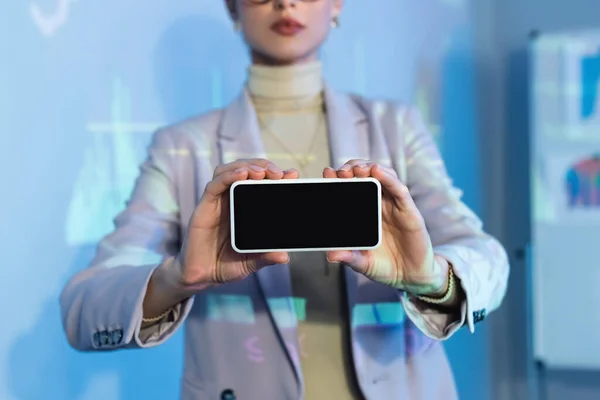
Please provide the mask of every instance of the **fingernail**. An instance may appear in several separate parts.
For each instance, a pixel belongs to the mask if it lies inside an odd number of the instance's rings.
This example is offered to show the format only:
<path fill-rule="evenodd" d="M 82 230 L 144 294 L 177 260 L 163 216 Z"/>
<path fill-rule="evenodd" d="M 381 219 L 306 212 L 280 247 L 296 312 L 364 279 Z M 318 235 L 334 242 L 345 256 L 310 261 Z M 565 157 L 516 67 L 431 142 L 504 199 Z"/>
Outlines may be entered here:
<path fill-rule="evenodd" d="M 341 171 L 348 171 L 352 168 L 351 167 L 350 165 L 345 165 L 341 167 L 340 170 Z"/>
<path fill-rule="evenodd" d="M 291 168 L 286 170 L 285 169 L 284 173 L 289 173 L 297 171 L 294 169 L 296 168 Z"/>
<path fill-rule="evenodd" d="M 358 165 L 357 166 L 357 167 L 362 169 L 367 167 L 367 165 L 365 164 L 360 164 Z"/>
<path fill-rule="evenodd" d="M 268 168 L 268 170 L 274 173 L 281 173 L 282 171 L 281 169 L 272 164 L 269 164 L 267 168 Z"/>
<path fill-rule="evenodd" d="M 261 167 L 256 165 L 250 165 L 250 168 L 255 171 L 259 172 L 263 172 L 264 170 L 265 169 Z"/>
<path fill-rule="evenodd" d="M 234 173 L 240 173 L 246 170 L 243 166 L 242 168 L 237 168 L 239 169 L 234 170 Z"/>

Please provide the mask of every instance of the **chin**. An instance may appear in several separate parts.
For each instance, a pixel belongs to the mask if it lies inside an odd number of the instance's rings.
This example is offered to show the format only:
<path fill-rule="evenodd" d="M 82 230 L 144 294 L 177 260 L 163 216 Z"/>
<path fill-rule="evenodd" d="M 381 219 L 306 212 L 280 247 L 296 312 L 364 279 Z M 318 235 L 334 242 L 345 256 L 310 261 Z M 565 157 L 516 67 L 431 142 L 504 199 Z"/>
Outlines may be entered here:
<path fill-rule="evenodd" d="M 279 49 L 276 51 L 266 51 L 259 53 L 261 59 L 268 63 L 276 65 L 287 65 L 305 62 L 310 61 L 316 59 L 317 50 L 307 50 L 293 49 L 287 48 L 289 49 Z"/>

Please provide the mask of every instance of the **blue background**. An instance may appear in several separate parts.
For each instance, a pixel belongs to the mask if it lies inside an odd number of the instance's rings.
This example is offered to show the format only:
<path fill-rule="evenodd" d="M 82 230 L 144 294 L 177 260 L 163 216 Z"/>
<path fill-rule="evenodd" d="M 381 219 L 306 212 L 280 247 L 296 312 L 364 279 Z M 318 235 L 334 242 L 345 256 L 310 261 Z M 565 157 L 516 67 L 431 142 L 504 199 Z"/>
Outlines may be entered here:
<path fill-rule="evenodd" d="M 105 399 L 176 398 L 182 363 L 182 334 L 157 349 L 81 355 L 68 347 L 61 328 L 58 295 L 65 281 L 92 258 L 96 241 L 112 227 L 112 219 L 127 198 L 151 133 L 158 127 L 227 103 L 240 91 L 248 62 L 246 51 L 227 16 L 221 0 L 183 1 L 154 0 L 150 3 L 128 0 L 79 1 L 41 0 L 34 2 L 4 2 L 0 4 L 0 163 L 2 182 L 0 197 L 0 303 L 5 313 L 0 336 L 0 399 Z M 322 53 L 327 78 L 334 88 L 415 103 L 421 108 L 440 144 L 452 177 L 465 192 L 465 201 L 479 213 L 481 206 L 480 148 L 476 131 L 478 110 L 475 83 L 472 2 L 465 0 L 373 0 L 348 2 L 341 19 L 341 28 L 333 32 Z M 463 330 L 450 340 L 447 347 L 463 399 L 481 399 L 489 382 L 484 323 L 473 337 Z"/>

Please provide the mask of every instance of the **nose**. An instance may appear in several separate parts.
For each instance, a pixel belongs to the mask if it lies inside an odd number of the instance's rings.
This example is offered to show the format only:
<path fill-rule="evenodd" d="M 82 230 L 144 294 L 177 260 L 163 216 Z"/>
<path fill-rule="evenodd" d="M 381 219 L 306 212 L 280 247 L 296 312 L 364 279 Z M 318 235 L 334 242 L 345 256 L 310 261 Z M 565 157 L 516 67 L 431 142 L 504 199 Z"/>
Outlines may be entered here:
<path fill-rule="evenodd" d="M 296 4 L 297 0 L 274 0 L 274 8 L 278 10 L 282 10 L 290 7 L 292 8 L 296 6 Z"/>

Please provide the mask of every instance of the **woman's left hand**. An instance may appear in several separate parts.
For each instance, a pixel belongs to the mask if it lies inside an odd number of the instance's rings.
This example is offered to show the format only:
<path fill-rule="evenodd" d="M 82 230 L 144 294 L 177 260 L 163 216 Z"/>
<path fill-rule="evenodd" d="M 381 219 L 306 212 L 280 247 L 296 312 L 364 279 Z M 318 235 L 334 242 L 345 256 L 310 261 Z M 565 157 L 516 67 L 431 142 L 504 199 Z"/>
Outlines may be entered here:
<path fill-rule="evenodd" d="M 333 262 L 343 262 L 356 271 L 375 281 L 389 285 L 415 295 L 443 295 L 446 288 L 448 276 L 448 262 L 435 256 L 423 217 L 417 208 L 406 186 L 400 182 L 394 170 L 390 168 L 365 160 L 350 160 L 337 171 L 331 168 L 326 168 L 323 173 L 324 178 L 356 178 L 373 177 L 381 183 L 382 191 L 382 241 L 378 249 L 358 251 L 330 251 L 327 258 Z"/>

